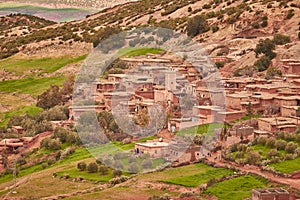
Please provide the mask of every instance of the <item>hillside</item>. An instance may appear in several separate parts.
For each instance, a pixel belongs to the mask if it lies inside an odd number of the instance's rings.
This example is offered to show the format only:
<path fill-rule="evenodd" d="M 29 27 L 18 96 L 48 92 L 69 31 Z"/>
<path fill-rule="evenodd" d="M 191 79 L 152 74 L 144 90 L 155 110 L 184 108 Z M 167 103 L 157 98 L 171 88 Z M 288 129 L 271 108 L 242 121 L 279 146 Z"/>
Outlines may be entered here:
<path fill-rule="evenodd" d="M 278 58 L 285 57 L 292 57 L 295 46 L 299 45 L 298 33 L 299 9 L 297 6 L 297 1 L 290 1 L 287 3 L 283 1 L 237 1 L 233 2 L 229 1 L 214 1 L 211 7 L 208 1 L 153 1 L 147 0 L 123 5 L 111 9 L 107 9 L 86 19 L 74 22 L 61 24 L 55 26 L 51 26 L 38 31 L 33 31 L 21 36 L 6 37 L 0 42 L 1 50 L 1 57 L 6 57 L 19 51 L 26 52 L 32 45 L 36 44 L 41 49 L 45 46 L 53 45 L 53 48 L 59 47 L 60 43 L 94 43 L 95 46 L 99 41 L 108 37 L 112 33 L 116 33 L 123 29 L 128 29 L 132 27 L 145 26 L 157 26 L 169 28 L 182 32 L 186 32 L 186 27 L 188 19 L 197 15 L 204 15 L 210 27 L 210 31 L 202 33 L 194 38 L 200 41 L 207 51 L 214 55 L 223 55 L 238 61 L 232 63 L 229 67 L 223 69 L 231 69 L 233 65 L 239 64 L 238 60 L 242 59 L 245 64 L 245 57 L 251 57 L 250 51 L 241 56 L 236 56 L 245 49 L 250 48 L 254 48 L 260 39 L 264 39 L 270 37 L 276 33 L 285 34 L 291 37 L 292 43 L 285 47 L 278 47 Z M 266 23 L 263 27 L 260 25 L 265 19 Z M 252 23 L 257 22 L 259 27 Z M 291 18 L 288 17 L 290 11 Z M 4 35 L 3 31 L 0 35 Z"/>
<path fill-rule="evenodd" d="M 106 0 L 96 1 L 76 0 L 28 0 L 2 0 L 2 2 L 10 2 L 23 3 L 41 6 L 56 8 L 66 8 L 64 7 L 73 8 L 86 8 L 101 9 L 114 6 L 119 4 L 123 4 L 127 2 L 130 2 L 130 0 Z"/>
<path fill-rule="evenodd" d="M 255 137 L 254 128 L 258 129 L 258 119 L 271 115 L 267 109 L 255 110 L 251 103 L 246 104 L 246 112 L 228 108 L 228 113 L 242 114 L 225 124 L 215 123 L 206 123 L 183 130 L 171 131 L 164 127 L 161 132 L 157 131 L 155 135 L 143 138 L 125 133 L 115 121 L 108 99 L 114 91 L 124 98 L 119 90 L 110 88 L 123 83 L 116 80 L 130 70 L 135 71 L 134 63 L 155 62 L 167 62 L 166 66 L 176 70 L 180 70 L 193 81 L 195 90 L 210 92 L 200 81 L 205 75 L 195 71 L 193 66 L 186 65 L 186 60 L 161 49 L 139 48 L 130 47 L 117 52 L 123 57 L 112 64 L 103 76 L 103 83 L 97 83 L 97 96 L 92 100 L 87 98 L 71 107 L 74 78 L 86 58 L 98 44 L 115 34 L 141 27 L 161 27 L 175 30 L 188 35 L 205 49 L 229 84 L 239 81 L 236 88 L 226 87 L 224 93 L 236 100 L 238 106 L 251 98 L 263 98 L 270 94 L 266 92 L 260 96 L 251 91 L 245 96 L 247 84 L 267 84 L 270 77 L 278 76 L 282 58 L 291 58 L 299 60 L 300 46 L 300 0 L 173 0 L 109 1 L 57 0 L 53 1 L 25 0 L 23 2 L 55 9 L 66 6 L 74 8 L 98 8 L 109 4 L 108 8 L 78 20 L 67 22 L 57 22 L 25 14 L 13 14 L 0 17 L 0 136 L 1 140 L 0 171 L 0 198 L 7 199 L 135 199 L 161 200 L 178 199 L 226 199 L 241 200 L 250 198 L 254 188 L 282 188 L 288 190 L 295 198 L 299 198 L 300 127 L 292 133 L 277 132 L 270 136 Z M 135 125 L 145 124 L 148 119 L 143 109 L 155 101 L 155 92 L 164 96 L 161 101 L 166 104 L 167 122 L 177 123 L 175 118 L 180 115 L 177 99 L 174 94 L 171 102 L 169 95 L 170 90 L 152 81 L 135 94 L 126 105 L 134 105 L 131 109 Z M 191 156 L 185 161 L 170 162 L 167 158 L 150 158 L 150 154 L 142 152 L 134 146 L 149 141 L 149 146 L 162 142 L 175 146 L 182 143 L 172 143 L 173 137 L 193 136 L 188 152 Z M 94 125 L 88 127 L 81 136 L 74 126 L 75 107 L 89 109 L 94 103 L 102 111 L 96 114 L 96 123 L 87 111 L 80 119 L 77 128 L 90 121 L 101 125 L 110 142 L 101 140 Z M 292 90 L 280 91 L 284 97 L 277 99 L 282 105 L 296 95 L 296 99 L 291 99 L 299 105 L 298 86 L 288 87 L 289 82 L 277 77 L 269 82 L 271 87 Z M 210 105 L 210 98 L 195 94 L 204 99 L 199 107 L 218 112 L 216 107 Z M 269 107 L 274 113 L 276 126 L 284 121 L 276 118 L 281 114 L 273 104 Z M 253 134 L 249 136 L 238 135 L 237 131 L 252 127 Z M 147 83 L 148 79 L 142 75 L 133 81 Z M 14 182 L 13 170 L 17 171 L 17 181 Z M 217 129 L 220 133 L 219 137 L 214 137 Z M 158 168 L 167 164 L 171 164 L 165 168 Z M 135 174 L 144 170 L 146 174 Z M 105 44 L 112 47 L 114 42 Z M 246 77 L 256 77 L 255 81 Z M 204 118 L 199 111 L 199 119 Z M 214 149 L 204 149 L 211 145 Z M 7 143 L 11 145 L 8 153 Z M 83 95 L 87 92 L 80 88 Z M 158 70 L 157 74 L 166 72 Z M 89 143 L 82 142 L 87 138 Z M 286 98 L 283 94 L 291 94 Z M 122 151 L 117 153 L 116 147 Z M 188 102 L 194 108 L 193 102 Z M 269 92 L 267 85 L 264 89 Z M 231 101 L 233 108 L 235 101 Z"/>

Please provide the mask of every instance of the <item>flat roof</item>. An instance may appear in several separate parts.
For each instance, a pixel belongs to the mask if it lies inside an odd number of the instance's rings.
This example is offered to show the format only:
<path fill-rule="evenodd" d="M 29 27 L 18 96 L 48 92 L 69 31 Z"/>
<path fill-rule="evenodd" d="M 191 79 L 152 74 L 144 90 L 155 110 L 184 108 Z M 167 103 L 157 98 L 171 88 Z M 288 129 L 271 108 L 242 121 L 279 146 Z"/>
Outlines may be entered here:
<path fill-rule="evenodd" d="M 228 94 L 225 96 L 229 97 L 238 98 L 244 98 L 252 96 L 251 95 L 251 93 L 246 93 L 242 92 L 244 93 L 238 93 Z"/>
<path fill-rule="evenodd" d="M 145 147 L 165 147 L 169 146 L 169 143 L 163 142 L 147 142 L 145 143 L 136 143 L 136 145 L 139 145 Z"/>
<path fill-rule="evenodd" d="M 285 125 L 293 124 L 296 125 L 297 123 L 297 119 L 289 117 L 278 117 L 274 118 L 258 118 L 259 121 L 263 121 L 271 124 L 272 125 L 282 125 L 280 126 Z"/>

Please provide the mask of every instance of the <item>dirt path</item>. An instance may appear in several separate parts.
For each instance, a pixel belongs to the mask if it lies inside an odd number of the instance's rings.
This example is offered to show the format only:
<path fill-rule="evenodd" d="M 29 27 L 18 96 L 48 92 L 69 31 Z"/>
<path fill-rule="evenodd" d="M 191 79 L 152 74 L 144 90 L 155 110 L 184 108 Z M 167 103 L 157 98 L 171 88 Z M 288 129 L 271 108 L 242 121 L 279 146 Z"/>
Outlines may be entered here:
<path fill-rule="evenodd" d="M 16 188 L 20 186 L 21 185 L 25 185 L 30 181 L 31 177 L 31 176 L 27 177 L 24 177 L 20 179 L 19 178 L 17 182 L 16 182 Z M 14 190 L 13 189 L 15 186 L 15 185 L 12 185 L 5 188 L 5 189 L 0 191 L 0 193 L 5 192 L 9 190 L 11 190 L 5 195 L 4 200 L 8 199 L 12 199 L 8 196 L 12 193 L 13 193 Z"/>
<path fill-rule="evenodd" d="M 277 183 L 286 184 L 290 186 L 292 188 L 300 191 L 300 179 L 296 179 L 281 177 L 274 174 L 270 172 L 262 171 L 261 170 L 259 167 L 251 165 L 248 165 L 242 166 L 232 162 L 226 161 L 222 159 L 219 159 L 220 158 L 221 154 L 220 151 L 213 154 L 212 155 L 212 156 L 207 158 L 209 161 L 214 163 L 219 166 L 223 167 L 227 166 L 232 167 L 234 167 L 244 172 L 256 174 Z M 219 158 L 218 159 L 214 159 L 217 158 Z"/>

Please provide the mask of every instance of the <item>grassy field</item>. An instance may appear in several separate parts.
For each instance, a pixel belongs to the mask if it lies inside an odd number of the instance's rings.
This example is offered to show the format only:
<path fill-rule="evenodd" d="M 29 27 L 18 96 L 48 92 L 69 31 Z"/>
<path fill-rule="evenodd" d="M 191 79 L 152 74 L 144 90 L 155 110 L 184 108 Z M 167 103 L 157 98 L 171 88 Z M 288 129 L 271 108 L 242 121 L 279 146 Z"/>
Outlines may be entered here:
<path fill-rule="evenodd" d="M 81 56 L 77 57 L 66 57 L 50 58 L 52 57 L 46 58 L 38 58 L 32 57 L 22 56 L 19 54 L 17 54 L 13 56 L 6 59 L 0 60 L 0 69 L 9 71 L 14 72 L 18 75 L 31 74 L 30 70 L 40 70 L 40 73 L 49 73 L 54 72 L 59 69 L 68 64 L 80 62 L 86 58 L 86 55 Z"/>
<path fill-rule="evenodd" d="M 50 8 L 39 6 L 37 6 L 26 4 L 14 2 L 1 2 L 0 5 L 0 15 L 7 15 L 11 13 L 16 13 L 29 14 L 41 17 L 50 20 L 58 22 L 62 22 L 76 20 L 80 19 L 85 18 L 86 15 L 92 14 L 96 12 L 96 10 L 90 10 L 83 8 Z"/>
<path fill-rule="evenodd" d="M 216 184 L 209 188 L 205 193 L 212 194 L 218 198 L 220 200 L 243 200 L 243 199 L 251 197 L 252 191 L 252 189 L 257 188 L 263 188 L 267 187 L 267 180 L 263 178 L 255 176 L 247 175 L 245 176 L 244 176 L 225 181 Z"/>
<path fill-rule="evenodd" d="M 62 86 L 66 78 L 64 77 L 51 77 L 47 78 L 27 78 L 16 80 L 12 80 L 4 81 L 0 82 L 0 91 L 5 92 L 15 92 L 23 94 L 30 94 L 34 96 L 37 96 L 42 93 L 48 89 L 50 85 L 55 85 Z"/>
<path fill-rule="evenodd" d="M 256 114 L 254 115 L 248 116 L 248 115 L 236 120 L 235 120 L 230 123 L 236 123 L 249 120 L 252 119 L 256 119 L 261 117 L 261 115 Z"/>
<path fill-rule="evenodd" d="M 57 175 L 60 176 L 69 175 L 71 179 L 72 178 L 76 178 L 80 177 L 86 179 L 84 180 L 88 180 L 100 182 L 107 182 L 111 179 L 113 178 L 112 170 L 109 170 L 108 174 L 104 175 L 102 175 L 98 172 L 99 173 L 89 173 L 86 171 L 80 171 L 76 168 L 71 168 L 73 169 L 70 169 L 58 172 Z"/>
<path fill-rule="evenodd" d="M 161 182 L 168 183 L 185 186 L 190 187 L 195 187 L 208 182 L 212 179 L 217 179 L 222 177 L 223 176 L 228 176 L 233 174 L 233 171 L 221 168 L 214 168 L 210 166 L 200 163 L 195 165 L 201 169 L 201 171 L 196 173 L 197 174 L 189 175 L 185 175 L 185 173 L 184 173 L 180 176 L 179 176 L 164 180 L 161 180 Z"/>
<path fill-rule="evenodd" d="M 115 200 L 134 199 L 147 199 L 152 196 L 155 195 L 161 196 L 167 193 L 173 196 L 178 196 L 178 193 L 177 193 L 166 191 L 156 189 L 146 188 L 131 187 L 125 186 L 118 186 L 120 187 L 115 187 L 99 192 L 72 197 L 66 198 L 64 199 L 71 200 L 79 200 L 83 199 L 96 200 L 100 199 L 111 200 Z"/>
<path fill-rule="evenodd" d="M 149 54 L 158 54 L 164 52 L 164 50 L 155 48 L 145 48 L 147 47 L 140 48 L 136 48 L 132 47 L 134 48 L 124 48 L 119 50 L 119 55 L 122 57 L 131 57 L 144 55 Z"/>
<path fill-rule="evenodd" d="M 1 119 L 0 120 L 0 126 L 6 126 L 10 118 L 15 115 L 26 114 L 32 116 L 42 111 L 42 108 L 37 107 L 34 105 L 30 105 L 32 106 L 24 106 L 19 109 L 14 110 L 10 112 L 2 113 L 0 115 Z"/>
<path fill-rule="evenodd" d="M 282 162 L 276 163 L 270 165 L 272 168 L 273 166 L 275 170 L 278 171 L 289 174 L 290 173 L 292 173 L 296 171 L 300 170 L 300 157 L 297 158 L 293 160 L 287 160 Z"/>
<path fill-rule="evenodd" d="M 189 128 L 187 129 L 181 130 L 176 133 L 176 135 L 195 134 L 202 134 L 207 133 L 211 135 L 214 134 L 214 130 L 217 129 L 223 128 L 225 126 L 222 124 L 216 123 L 212 123 L 210 124 L 204 124 L 194 127 Z"/>
<path fill-rule="evenodd" d="M 43 169 L 41 165 L 42 164 L 37 164 L 39 165 L 35 165 L 31 167 L 29 167 L 25 169 L 20 170 L 18 176 L 18 178 L 22 177 L 35 172 L 41 171 Z M 5 175 L 0 177 L 0 184 L 3 183 L 5 183 L 9 181 L 13 180 L 13 174 L 7 174 Z"/>

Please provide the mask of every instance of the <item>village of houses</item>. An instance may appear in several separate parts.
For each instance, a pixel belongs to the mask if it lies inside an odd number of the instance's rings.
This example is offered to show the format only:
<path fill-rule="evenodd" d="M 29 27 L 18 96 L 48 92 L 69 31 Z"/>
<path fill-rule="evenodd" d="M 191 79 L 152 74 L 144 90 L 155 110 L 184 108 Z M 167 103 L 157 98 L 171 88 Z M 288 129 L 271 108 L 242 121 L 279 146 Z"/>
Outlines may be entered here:
<path fill-rule="evenodd" d="M 200 71 L 193 66 L 180 61 L 175 61 L 165 56 L 149 55 L 132 58 L 120 58 L 134 71 L 124 74 L 108 74 L 108 77 L 94 84 L 96 91 L 95 99 L 96 105 L 73 105 L 69 106 L 70 116 L 69 121 L 52 121 L 54 127 L 60 126 L 66 127 L 78 119 L 81 113 L 96 110 L 96 112 L 111 111 L 117 103 L 128 107 L 130 115 L 135 115 L 142 109 L 148 109 L 155 104 L 159 104 L 172 114 L 167 123 L 157 134 L 157 139 L 141 143 L 135 143 L 135 153 L 148 153 L 152 158 L 164 157 L 180 163 L 199 160 L 204 157 L 211 157 L 210 151 L 204 151 L 202 147 L 191 145 L 187 149 L 183 148 L 182 156 L 178 157 L 179 146 L 183 146 L 175 138 L 176 132 L 203 124 L 220 123 L 233 124 L 229 130 L 230 134 L 225 142 L 217 136 L 215 145 L 221 145 L 223 149 L 244 139 L 252 139 L 259 136 L 269 137 L 280 131 L 294 133 L 300 124 L 300 61 L 289 59 L 281 59 L 282 76 L 272 79 L 241 77 L 210 79 L 203 81 L 200 77 Z M 0 142 L 0 151 L 7 148 L 11 154 L 17 149 L 25 149 L 38 143 L 42 138 L 51 135 L 47 133 L 33 137 L 22 137 L 22 127 L 12 127 L 14 131 L 20 134 L 20 139 L 5 139 Z M 253 190 L 253 199 L 273 199 L 276 195 L 280 199 L 289 199 L 288 192 L 283 189 L 271 190 Z M 187 115 L 179 109 L 173 109 L 180 106 L 180 99 L 183 94 L 188 94 L 191 99 L 195 100 Z M 256 125 L 252 126 L 248 123 L 236 125 L 231 122 L 237 121 L 250 113 L 256 116 Z M 226 58 L 220 57 L 211 57 L 214 62 L 226 61 Z M 223 159 L 218 156 L 214 155 L 212 159 Z M 215 99 L 220 97 L 222 99 L 214 103 Z M 209 87 L 210 84 L 217 85 L 217 87 Z"/>

